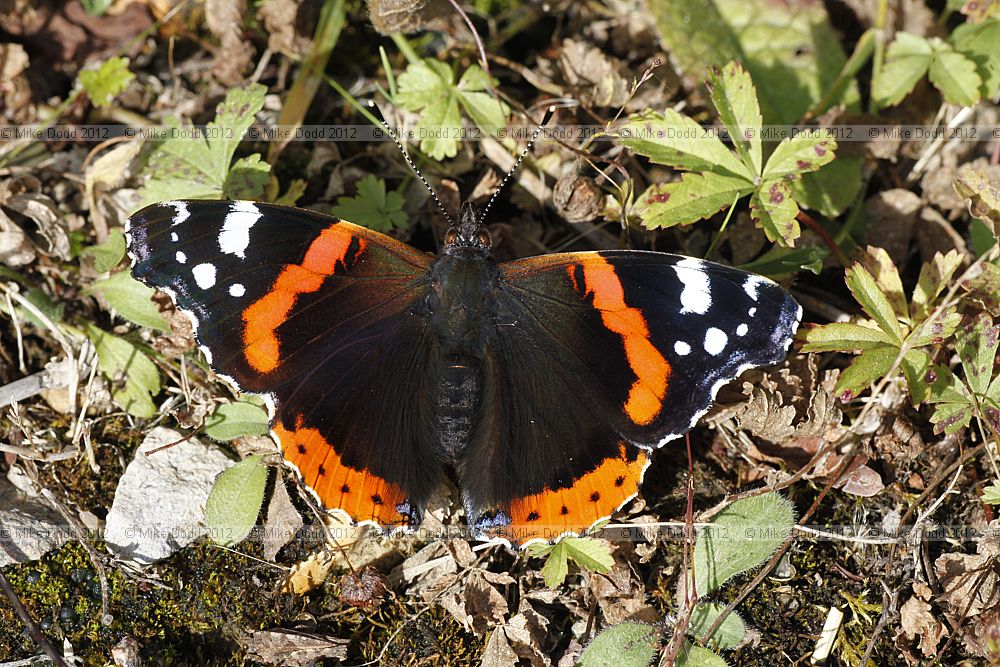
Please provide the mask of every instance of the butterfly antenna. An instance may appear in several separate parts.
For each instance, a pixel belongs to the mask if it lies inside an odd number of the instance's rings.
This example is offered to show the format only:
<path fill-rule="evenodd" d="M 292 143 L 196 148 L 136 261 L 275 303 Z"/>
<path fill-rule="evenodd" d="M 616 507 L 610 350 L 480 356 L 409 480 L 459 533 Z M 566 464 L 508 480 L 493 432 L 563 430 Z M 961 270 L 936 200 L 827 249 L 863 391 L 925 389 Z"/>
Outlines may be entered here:
<path fill-rule="evenodd" d="M 541 122 L 535 129 L 532 134 L 530 139 L 510 170 L 504 176 L 496 190 L 484 208 L 480 216 L 480 220 L 485 220 L 488 213 L 493 203 L 508 181 L 518 170 L 523 160 L 531 150 L 534 143 L 540 135 L 543 129 L 551 119 L 555 111 L 556 107 L 554 105 L 548 107 Z"/>
<path fill-rule="evenodd" d="M 405 160 L 411 169 L 424 185 L 434 200 L 437 206 L 451 226 L 454 226 L 454 222 L 447 210 L 434 189 L 417 167 L 399 137 L 397 132 L 388 124 L 380 110 L 374 101 L 369 100 L 368 105 L 370 110 L 379 121 L 393 140 L 402 154 Z"/>

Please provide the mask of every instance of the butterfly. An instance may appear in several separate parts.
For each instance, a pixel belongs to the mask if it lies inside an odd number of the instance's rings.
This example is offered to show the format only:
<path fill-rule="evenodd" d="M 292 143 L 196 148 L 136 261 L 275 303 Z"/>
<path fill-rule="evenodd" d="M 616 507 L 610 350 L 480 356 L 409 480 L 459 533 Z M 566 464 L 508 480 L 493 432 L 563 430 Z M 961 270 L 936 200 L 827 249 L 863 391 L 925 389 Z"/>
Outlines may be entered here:
<path fill-rule="evenodd" d="M 245 201 L 168 201 L 142 209 L 126 223 L 126 237 L 134 277 L 167 293 L 192 319 L 199 344 L 214 371 L 242 391 L 262 394 L 270 410 L 272 434 L 284 456 L 329 511 L 389 530 L 418 526 L 429 498 L 449 475 L 456 481 L 473 536 L 519 544 L 585 532 L 636 496 L 653 451 L 688 431 L 709 408 L 719 388 L 748 369 L 782 361 L 801 318 L 801 308 L 784 289 L 764 277 L 690 257 L 636 250 L 558 253 L 499 263 L 491 256 L 491 238 L 473 206 L 466 204 L 436 257 L 362 226 L 302 209 Z"/>

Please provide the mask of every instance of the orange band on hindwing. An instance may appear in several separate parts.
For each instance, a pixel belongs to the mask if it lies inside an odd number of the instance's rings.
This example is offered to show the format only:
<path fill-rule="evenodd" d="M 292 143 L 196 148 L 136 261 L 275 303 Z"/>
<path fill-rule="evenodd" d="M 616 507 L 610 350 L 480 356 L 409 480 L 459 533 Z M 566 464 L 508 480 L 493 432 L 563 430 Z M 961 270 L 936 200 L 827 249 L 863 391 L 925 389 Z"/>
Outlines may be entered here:
<path fill-rule="evenodd" d="M 621 336 L 628 362 L 636 377 L 623 408 L 630 419 L 638 425 L 647 425 L 661 412 L 671 370 L 670 364 L 650 340 L 647 323 L 641 311 L 626 304 L 623 287 L 613 265 L 600 256 L 580 263 L 583 275 L 583 285 L 578 284 L 574 266 L 567 267 L 573 285 L 581 296 L 592 295 L 594 308 L 600 312 L 605 327 Z"/>
<path fill-rule="evenodd" d="M 538 537 L 551 539 L 564 532 L 582 532 L 600 519 L 610 516 L 617 508 L 630 498 L 636 495 L 648 458 L 645 452 L 638 450 L 634 459 L 630 460 L 624 443 L 620 443 L 617 457 L 607 458 L 596 468 L 576 479 L 570 487 L 555 490 L 547 488 L 536 494 L 512 501 L 510 507 L 510 526 L 516 530 L 513 534 L 530 535 L 524 531 L 538 530 Z"/>
<path fill-rule="evenodd" d="M 384 526 L 406 525 L 410 522 L 409 517 L 399 512 L 399 506 L 406 501 L 405 494 L 399 486 L 364 470 L 359 470 L 344 464 L 331 443 L 317 429 L 303 426 L 301 416 L 293 429 L 286 428 L 279 419 L 272 428 L 281 445 L 283 457 L 297 467 L 307 485 L 312 488 L 327 509 L 340 509 L 356 521 L 375 521 Z"/>
<path fill-rule="evenodd" d="M 268 373 L 278 368 L 281 357 L 280 343 L 276 331 L 286 321 L 299 295 L 319 290 L 326 278 L 336 273 L 338 265 L 344 267 L 364 251 L 365 239 L 338 230 L 335 223 L 322 231 L 309 247 L 301 264 L 286 265 L 275 281 L 270 291 L 256 301 L 243 312 L 244 328 L 243 333 L 244 353 L 247 363 L 256 371 Z M 351 258 L 347 256 L 356 238 L 356 250 Z"/>

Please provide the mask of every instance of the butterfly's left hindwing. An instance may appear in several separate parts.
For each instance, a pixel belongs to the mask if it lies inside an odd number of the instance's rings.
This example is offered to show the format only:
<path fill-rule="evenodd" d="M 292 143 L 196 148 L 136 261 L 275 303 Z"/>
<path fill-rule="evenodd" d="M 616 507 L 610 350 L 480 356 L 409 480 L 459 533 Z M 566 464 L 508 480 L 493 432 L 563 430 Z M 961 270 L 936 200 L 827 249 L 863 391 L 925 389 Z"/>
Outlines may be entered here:
<path fill-rule="evenodd" d="M 490 438 L 486 428 L 470 448 L 464 478 L 468 504 L 484 533 L 508 523 L 507 531 L 539 529 L 538 536 L 549 539 L 563 532 L 578 532 L 609 515 L 636 493 L 650 451 L 687 431 L 710 406 L 719 388 L 748 368 L 773 364 L 784 358 L 802 313 L 799 305 L 771 280 L 720 265 L 668 254 L 637 251 L 604 251 L 535 257 L 502 264 L 494 353 L 487 364 L 487 385 L 496 388 L 486 399 L 485 419 L 503 434 Z"/>
<path fill-rule="evenodd" d="M 135 277 L 170 294 L 176 305 L 194 319 L 197 339 L 215 371 L 243 390 L 265 394 L 276 407 L 271 429 L 284 454 L 329 509 L 343 511 L 356 520 L 391 526 L 416 523 L 423 503 L 443 477 L 443 468 L 423 454 L 429 444 L 420 440 L 419 401 L 426 375 L 426 319 L 415 315 L 412 306 L 424 297 L 431 258 L 400 242 L 355 225 L 301 209 L 247 202 L 175 201 L 147 207 L 129 219 L 127 239 Z"/>

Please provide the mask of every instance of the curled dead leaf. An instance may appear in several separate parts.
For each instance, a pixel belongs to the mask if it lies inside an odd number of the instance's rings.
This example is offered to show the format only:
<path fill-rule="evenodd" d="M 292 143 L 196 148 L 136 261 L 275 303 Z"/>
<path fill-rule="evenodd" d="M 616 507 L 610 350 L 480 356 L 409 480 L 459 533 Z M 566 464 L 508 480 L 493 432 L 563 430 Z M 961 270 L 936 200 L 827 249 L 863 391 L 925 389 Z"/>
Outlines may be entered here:
<path fill-rule="evenodd" d="M 557 211 L 567 222 L 574 223 L 588 222 L 598 217 L 603 207 L 603 195 L 601 191 L 593 180 L 572 172 L 558 179 L 553 188 L 552 195 L 553 203 Z"/>

